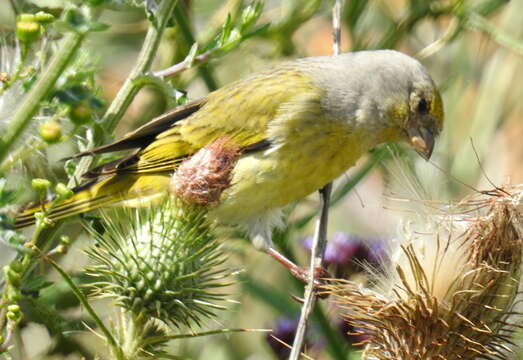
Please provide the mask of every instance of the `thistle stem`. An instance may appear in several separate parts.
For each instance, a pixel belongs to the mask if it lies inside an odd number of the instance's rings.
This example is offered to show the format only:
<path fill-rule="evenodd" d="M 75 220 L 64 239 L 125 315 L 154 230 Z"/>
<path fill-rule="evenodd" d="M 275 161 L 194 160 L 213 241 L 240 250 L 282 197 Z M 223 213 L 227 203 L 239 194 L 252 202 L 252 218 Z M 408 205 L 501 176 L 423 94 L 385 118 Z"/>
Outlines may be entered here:
<path fill-rule="evenodd" d="M 316 269 L 322 267 L 327 240 L 326 233 L 327 235 L 328 213 L 332 184 L 330 183 L 319 191 L 320 195 L 320 202 L 321 210 L 320 215 L 317 221 L 315 234 L 311 250 L 310 275 L 309 281 L 305 290 L 304 301 L 300 317 L 289 360 L 298 360 L 303 346 L 307 327 L 307 323 L 314 306 L 316 300 L 315 291 L 314 292 L 316 279 L 315 280 Z"/>

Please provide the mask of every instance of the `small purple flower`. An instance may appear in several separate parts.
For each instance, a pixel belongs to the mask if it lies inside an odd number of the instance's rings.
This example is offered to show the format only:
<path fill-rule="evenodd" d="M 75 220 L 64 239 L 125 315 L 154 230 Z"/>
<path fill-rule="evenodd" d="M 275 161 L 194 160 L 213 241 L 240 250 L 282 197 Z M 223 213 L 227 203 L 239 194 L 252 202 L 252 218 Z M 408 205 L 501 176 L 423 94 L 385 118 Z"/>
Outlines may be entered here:
<path fill-rule="evenodd" d="M 347 265 L 351 263 L 368 263 L 374 267 L 378 267 L 383 260 L 384 254 L 384 246 L 383 242 L 378 240 L 368 241 L 363 240 L 361 237 L 340 232 L 335 232 L 326 247 L 324 260 L 327 265 Z M 310 252 L 313 240 L 312 236 L 308 236 L 302 241 L 302 246 Z"/>
<path fill-rule="evenodd" d="M 267 336 L 267 342 L 274 352 L 279 359 L 287 359 L 290 353 L 290 348 L 284 345 L 284 343 L 292 346 L 296 332 L 298 322 L 297 318 L 281 317 L 276 320 L 276 322 L 272 332 Z"/>

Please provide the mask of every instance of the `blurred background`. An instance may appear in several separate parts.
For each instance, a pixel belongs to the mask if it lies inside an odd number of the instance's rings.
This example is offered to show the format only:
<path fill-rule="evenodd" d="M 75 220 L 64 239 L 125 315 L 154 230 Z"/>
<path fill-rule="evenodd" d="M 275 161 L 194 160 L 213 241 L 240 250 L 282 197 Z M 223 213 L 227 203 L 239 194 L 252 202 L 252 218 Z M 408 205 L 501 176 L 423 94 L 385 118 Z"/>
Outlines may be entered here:
<path fill-rule="evenodd" d="M 367 262 L 379 269 L 387 259 L 387 251 L 404 214 L 394 208 L 393 198 L 416 198 L 415 190 L 405 189 L 404 179 L 391 159 L 391 152 L 400 152 L 417 175 L 430 198 L 440 200 L 460 200 L 475 188 L 483 190 L 523 180 L 523 1 L 479 0 L 345 0 L 342 12 L 342 51 L 384 48 L 396 49 L 418 58 L 429 70 L 441 90 L 445 106 L 446 122 L 431 162 L 419 160 L 407 150 L 383 148 L 375 149 L 336 182 L 329 226 L 329 245 L 326 258 L 331 274 L 367 283 L 371 280 L 360 263 Z M 42 112 L 20 145 L 37 147 L 37 151 L 15 158 L 7 176 L 8 184 L 29 188 L 30 179 L 36 177 L 63 181 L 67 173 L 59 159 L 76 152 L 86 135 L 85 128 L 100 118 L 134 65 L 148 26 L 143 9 L 122 1 L 114 1 L 101 11 L 99 20 L 111 26 L 106 30 L 89 34 L 71 75 L 89 91 L 88 101 L 63 103 L 67 109 L 56 118 L 65 137 L 53 145 L 43 141 L 39 126 L 49 120 L 50 113 Z M 170 80 L 173 87 L 184 92 L 189 99 L 196 99 L 225 84 L 288 59 L 332 54 L 332 1 L 308 0 L 266 1 L 258 23 L 269 26 L 232 49 L 214 57 L 207 63 L 191 68 Z M 302 296 L 303 286 L 266 255 L 255 251 L 242 234 L 235 234 L 236 239 L 224 242 L 231 267 L 242 270 L 228 291 L 230 302 L 215 320 L 204 324 L 203 328 L 270 328 L 282 342 L 292 343 L 300 306 L 291 296 Z M 85 314 L 58 275 L 43 265 L 39 271 L 55 284 L 43 290 L 43 296 L 61 315 L 77 325 L 70 330 L 68 342 L 54 335 L 40 314 L 28 314 L 19 334 L 19 347 L 13 350 L 13 359 L 77 359 L 97 353 L 97 337 L 86 331 L 80 331 Z M 177 15 L 166 32 L 154 65 L 154 69 L 162 69 L 184 60 L 195 40 L 204 48 L 219 32 L 229 16 L 234 21 L 249 2 L 241 0 L 187 0 L 179 2 Z M 169 345 L 180 358 L 201 359 L 284 359 L 288 353 L 285 346 L 265 333 L 251 332 L 174 341 Z M 346 333 L 352 331 L 341 320 L 335 305 L 325 299 L 316 309 L 307 339 L 307 353 L 314 359 L 359 359 L 357 342 L 365 339 Z M 275 235 L 278 245 L 286 255 L 305 266 L 307 262 L 318 197 L 313 195 L 288 209 L 288 227 Z M 0 72 L 9 72 L 13 54 L 14 8 L 28 12 L 43 9 L 58 17 L 65 3 L 60 0 L 25 1 L 7 0 L 0 3 Z M 169 103 L 159 90 L 142 90 L 118 125 L 115 139 L 166 110 Z M 82 282 L 82 267 L 88 261 L 82 251 L 90 245 L 90 237 L 72 223 L 63 227 L 62 232 L 77 240 L 59 263 Z M 0 120 L 6 123 L 17 98 L 0 95 Z M 59 32 L 50 31 L 40 45 L 43 52 L 52 52 L 53 43 L 60 39 Z M 71 93 L 69 78 L 61 83 L 64 99 Z M 107 302 L 98 301 L 94 304 L 102 313 L 111 311 Z M 35 196 L 28 191 L 18 197 L 20 203 Z M 12 256 L 6 249 L 1 264 L 7 263 Z M 39 56 L 33 55 L 34 67 L 38 69 Z"/>

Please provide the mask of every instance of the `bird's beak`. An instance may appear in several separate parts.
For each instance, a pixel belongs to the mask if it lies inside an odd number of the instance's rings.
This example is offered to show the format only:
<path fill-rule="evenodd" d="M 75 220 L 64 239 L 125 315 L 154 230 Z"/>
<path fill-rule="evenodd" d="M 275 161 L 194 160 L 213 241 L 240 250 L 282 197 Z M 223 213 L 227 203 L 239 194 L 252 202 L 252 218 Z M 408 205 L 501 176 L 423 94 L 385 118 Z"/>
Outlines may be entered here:
<path fill-rule="evenodd" d="M 414 150 L 426 160 L 429 160 L 432 154 L 434 148 L 435 142 L 434 135 L 428 128 L 424 127 L 413 127 L 406 130 L 409 138 L 409 141 Z"/>

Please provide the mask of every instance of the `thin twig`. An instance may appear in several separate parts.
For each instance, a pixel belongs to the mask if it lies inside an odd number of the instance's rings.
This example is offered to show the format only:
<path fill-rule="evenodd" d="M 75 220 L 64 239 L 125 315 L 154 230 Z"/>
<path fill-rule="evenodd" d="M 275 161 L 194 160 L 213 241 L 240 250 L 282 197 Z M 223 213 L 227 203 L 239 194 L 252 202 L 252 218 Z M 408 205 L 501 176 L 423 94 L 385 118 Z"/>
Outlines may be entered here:
<path fill-rule="evenodd" d="M 206 52 L 197 56 L 191 61 L 186 59 L 179 63 L 173 65 L 165 69 L 154 72 L 153 73 L 154 76 L 164 79 L 175 75 L 186 70 L 192 66 L 204 63 L 208 61 L 211 57 L 211 52 Z"/>
<path fill-rule="evenodd" d="M 316 224 L 316 229 L 311 252 L 311 259 L 309 272 L 310 278 L 305 290 L 304 300 L 295 338 L 289 360 L 298 360 L 304 343 L 308 320 L 315 304 L 316 296 L 314 289 L 315 287 L 315 274 L 317 269 L 323 267 L 323 259 L 327 241 L 326 237 L 328 218 L 328 211 L 330 200 L 330 196 L 332 188 L 332 184 L 330 183 L 320 190 L 320 200 L 321 212 Z"/>
<path fill-rule="evenodd" d="M 333 9 L 333 54 L 338 56 L 341 52 L 341 18 L 342 0 L 336 0 Z"/>
<path fill-rule="evenodd" d="M 431 56 L 435 54 L 451 41 L 460 30 L 459 22 L 457 18 L 452 18 L 447 28 L 442 36 L 435 41 L 431 43 L 425 47 L 416 54 L 416 57 L 420 59 L 424 59 Z"/>
<path fill-rule="evenodd" d="M 311 258 L 309 272 L 310 278 L 305 290 L 304 300 L 300 317 L 289 360 L 298 360 L 304 343 L 307 327 L 308 320 L 313 310 L 316 298 L 315 289 L 315 282 L 316 269 L 323 267 L 323 261 L 327 240 L 327 236 L 328 213 L 332 188 L 332 183 L 329 183 L 319 191 L 321 208 L 319 217 L 317 221 L 315 234 L 311 250 Z M 340 41 L 341 37 L 341 31 L 340 22 L 341 16 L 342 0 L 336 0 L 333 10 L 333 36 L 334 40 L 333 49 L 334 55 L 339 55 L 341 51 Z"/>

